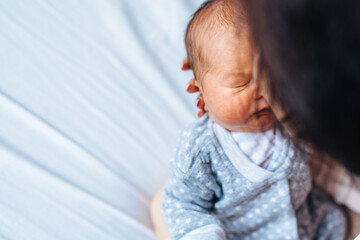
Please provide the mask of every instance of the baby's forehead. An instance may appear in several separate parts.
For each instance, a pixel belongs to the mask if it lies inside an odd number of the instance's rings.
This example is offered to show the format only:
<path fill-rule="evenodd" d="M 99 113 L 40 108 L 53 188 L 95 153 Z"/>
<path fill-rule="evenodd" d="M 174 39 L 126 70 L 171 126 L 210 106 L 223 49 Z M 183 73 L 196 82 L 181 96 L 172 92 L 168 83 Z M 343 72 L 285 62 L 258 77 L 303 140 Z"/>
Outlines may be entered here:
<path fill-rule="evenodd" d="M 198 50 L 204 57 L 211 56 L 216 59 L 220 55 L 224 55 L 231 56 L 231 58 L 238 58 L 243 56 L 244 51 L 246 51 L 250 48 L 254 46 L 252 39 L 244 34 L 241 35 L 236 33 L 234 30 L 221 30 L 213 34 L 210 30 L 207 34 L 203 34 L 198 40 Z"/>

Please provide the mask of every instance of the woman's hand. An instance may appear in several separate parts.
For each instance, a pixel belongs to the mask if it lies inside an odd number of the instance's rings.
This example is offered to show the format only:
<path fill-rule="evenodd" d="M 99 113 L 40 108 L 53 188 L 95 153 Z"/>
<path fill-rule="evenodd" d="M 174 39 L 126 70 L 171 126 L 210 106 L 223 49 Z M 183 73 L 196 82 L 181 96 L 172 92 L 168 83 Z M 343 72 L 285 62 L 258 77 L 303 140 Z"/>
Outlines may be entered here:
<path fill-rule="evenodd" d="M 150 208 L 150 213 L 155 233 L 157 235 L 158 239 L 163 240 L 168 239 L 168 233 L 167 228 L 164 217 L 163 216 L 160 210 L 160 205 L 162 201 L 162 197 L 161 193 L 163 189 L 164 188 L 160 188 L 157 193 L 152 200 Z M 206 109 L 202 94 L 200 92 L 196 104 L 199 109 L 197 116 L 200 117 L 204 115 L 206 111 L 205 109 Z M 195 93 L 199 92 L 199 89 L 196 81 L 193 77 L 189 82 L 185 90 L 189 93 Z M 187 70 L 191 70 L 187 57 L 182 62 L 181 66 L 181 70 L 185 71 Z"/>
<path fill-rule="evenodd" d="M 165 220 L 163 215 L 161 212 L 160 207 L 162 200 L 162 196 L 163 186 L 162 188 L 158 190 L 158 191 L 154 197 L 151 202 L 150 209 L 150 214 L 154 230 L 155 233 L 159 240 L 162 240 L 169 239 L 169 236 Z"/>
<path fill-rule="evenodd" d="M 207 110 L 205 104 L 203 97 L 201 93 L 199 93 L 199 95 L 197 98 L 196 106 L 199 108 L 197 115 L 199 117 L 203 116 Z M 188 83 L 187 88 L 186 86 L 186 91 L 190 93 L 194 93 L 199 92 L 199 89 L 196 81 L 193 77 Z M 181 70 L 185 71 L 191 69 L 189 62 L 187 58 L 185 58 L 182 62 L 181 66 Z"/>

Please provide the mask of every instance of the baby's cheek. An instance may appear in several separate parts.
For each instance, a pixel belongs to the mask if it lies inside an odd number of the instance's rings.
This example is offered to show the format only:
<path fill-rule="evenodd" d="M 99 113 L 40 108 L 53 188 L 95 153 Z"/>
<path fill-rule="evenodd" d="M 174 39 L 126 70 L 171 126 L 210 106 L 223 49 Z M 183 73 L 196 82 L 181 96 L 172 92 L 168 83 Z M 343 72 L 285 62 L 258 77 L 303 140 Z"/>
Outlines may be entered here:
<path fill-rule="evenodd" d="M 242 103 L 237 100 L 233 99 L 229 99 L 228 101 L 224 102 L 223 103 L 218 109 L 218 115 L 225 121 L 226 121 L 231 124 L 240 124 L 244 123 L 246 119 L 248 114 L 247 113 L 246 108 L 243 103 Z"/>

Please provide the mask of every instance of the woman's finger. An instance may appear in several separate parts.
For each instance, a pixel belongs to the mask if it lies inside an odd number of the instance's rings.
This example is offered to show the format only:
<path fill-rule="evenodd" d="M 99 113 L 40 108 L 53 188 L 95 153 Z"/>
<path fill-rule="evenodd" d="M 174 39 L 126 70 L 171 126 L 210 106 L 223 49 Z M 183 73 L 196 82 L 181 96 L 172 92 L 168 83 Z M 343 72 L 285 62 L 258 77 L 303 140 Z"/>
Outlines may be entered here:
<path fill-rule="evenodd" d="M 204 106 L 205 108 L 205 103 L 201 95 L 200 94 L 197 100 L 196 105 L 196 106 L 201 109 L 204 109 L 205 111 Z"/>
<path fill-rule="evenodd" d="M 206 112 L 202 109 L 200 109 L 197 114 L 198 117 L 202 117 L 205 113 Z"/>
<path fill-rule="evenodd" d="M 205 105 L 205 103 L 201 94 L 200 94 L 196 103 L 196 105 L 199 109 L 198 113 L 197 114 L 198 117 L 202 117 L 205 113 L 207 109 Z M 198 87 L 195 79 L 193 77 L 188 83 L 186 89 L 186 91 L 190 93 L 194 93 L 199 92 L 199 88 Z M 191 68 L 190 64 L 189 63 L 188 58 L 186 58 L 182 61 L 181 65 L 181 69 L 184 70 L 190 70 Z"/>
<path fill-rule="evenodd" d="M 185 70 L 183 71 L 187 70 L 190 70 L 191 68 L 187 57 L 185 58 L 184 59 L 181 64 L 181 70 Z"/>
<path fill-rule="evenodd" d="M 197 116 L 200 117 L 204 115 L 207 111 L 207 106 L 206 108 L 205 102 L 202 95 L 200 94 L 197 99 L 196 105 L 199 109 Z"/>
<path fill-rule="evenodd" d="M 194 78 L 192 79 L 188 82 L 187 88 L 186 86 L 186 91 L 190 93 L 194 93 L 199 91 L 199 89 Z"/>

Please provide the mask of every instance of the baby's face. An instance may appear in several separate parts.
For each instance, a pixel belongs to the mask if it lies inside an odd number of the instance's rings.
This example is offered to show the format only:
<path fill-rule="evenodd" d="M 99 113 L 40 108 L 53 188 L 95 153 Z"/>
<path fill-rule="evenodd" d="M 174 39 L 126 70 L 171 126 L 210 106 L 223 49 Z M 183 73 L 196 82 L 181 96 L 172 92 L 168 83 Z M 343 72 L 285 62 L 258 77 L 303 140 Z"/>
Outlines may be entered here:
<path fill-rule="evenodd" d="M 218 124 L 231 131 L 239 131 L 254 132 L 266 130 L 271 127 L 275 119 L 272 111 L 268 103 L 264 98 L 258 87 L 253 75 L 253 70 L 254 58 L 257 53 L 255 46 L 250 40 L 244 37 L 242 38 L 237 37 L 230 33 L 226 33 L 206 43 L 206 53 L 211 65 L 198 84 L 206 105 L 209 116 Z"/>

